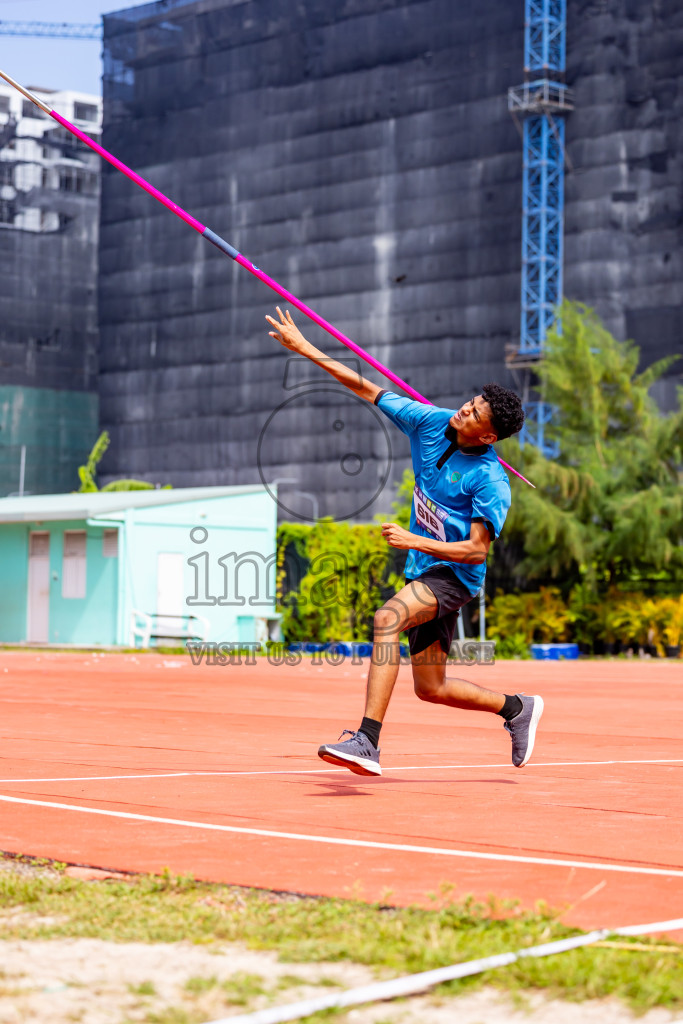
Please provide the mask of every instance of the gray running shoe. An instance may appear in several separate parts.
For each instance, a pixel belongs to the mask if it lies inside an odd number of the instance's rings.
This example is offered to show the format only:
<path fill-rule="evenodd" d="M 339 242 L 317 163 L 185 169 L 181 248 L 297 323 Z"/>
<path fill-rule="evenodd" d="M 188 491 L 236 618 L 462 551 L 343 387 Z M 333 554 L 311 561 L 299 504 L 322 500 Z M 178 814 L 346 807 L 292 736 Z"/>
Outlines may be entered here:
<path fill-rule="evenodd" d="M 321 745 L 318 751 L 318 756 L 326 762 L 348 768 L 355 774 L 367 776 L 378 776 L 382 774 L 379 762 L 379 750 L 375 748 L 368 737 L 364 733 L 344 730 L 340 737 L 340 741 L 345 734 L 349 734 L 351 738 L 349 740 L 332 745 Z"/>
<path fill-rule="evenodd" d="M 532 756 L 537 726 L 544 709 L 544 702 L 540 696 L 529 696 L 520 693 L 516 695 L 522 702 L 522 710 L 512 719 L 504 724 L 504 728 L 510 733 L 512 740 L 512 762 L 515 767 L 524 767 Z"/>

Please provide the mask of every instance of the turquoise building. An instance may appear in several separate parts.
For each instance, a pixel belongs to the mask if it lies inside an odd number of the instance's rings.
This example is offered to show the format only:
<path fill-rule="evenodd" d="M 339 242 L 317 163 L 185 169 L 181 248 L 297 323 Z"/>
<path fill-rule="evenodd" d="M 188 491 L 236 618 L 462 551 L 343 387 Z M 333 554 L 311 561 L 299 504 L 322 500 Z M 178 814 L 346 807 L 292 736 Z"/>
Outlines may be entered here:
<path fill-rule="evenodd" d="M 276 504 L 263 486 L 244 486 L 43 495 L 0 499 L 0 642 L 147 646 L 183 642 L 189 635 L 215 642 L 252 642 L 278 638 L 275 604 Z"/>

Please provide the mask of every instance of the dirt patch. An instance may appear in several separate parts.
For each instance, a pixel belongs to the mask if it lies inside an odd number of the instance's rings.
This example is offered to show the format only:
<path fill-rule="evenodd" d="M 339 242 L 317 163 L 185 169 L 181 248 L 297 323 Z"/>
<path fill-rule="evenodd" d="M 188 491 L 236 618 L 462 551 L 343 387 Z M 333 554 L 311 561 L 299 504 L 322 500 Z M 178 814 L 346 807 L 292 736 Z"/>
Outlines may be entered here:
<path fill-rule="evenodd" d="M 127 1022 L 199 1022 L 242 1013 L 278 1003 L 286 1003 L 376 981 L 378 975 L 366 967 L 341 963 L 287 964 L 279 962 L 275 953 L 250 951 L 233 945 L 210 949 L 182 943 L 150 945 L 138 943 L 120 944 L 91 939 L 0 942 L 0 1024 L 123 1024 Z M 457 1024 L 631 1024 L 636 1019 L 627 1008 L 613 1000 L 577 1004 L 551 1000 L 535 994 L 513 999 L 489 988 L 455 998 L 430 995 L 351 1009 L 345 1019 L 354 1024 Z M 638 1018 L 641 1024 L 671 1024 L 672 1014 L 658 1008 Z"/>

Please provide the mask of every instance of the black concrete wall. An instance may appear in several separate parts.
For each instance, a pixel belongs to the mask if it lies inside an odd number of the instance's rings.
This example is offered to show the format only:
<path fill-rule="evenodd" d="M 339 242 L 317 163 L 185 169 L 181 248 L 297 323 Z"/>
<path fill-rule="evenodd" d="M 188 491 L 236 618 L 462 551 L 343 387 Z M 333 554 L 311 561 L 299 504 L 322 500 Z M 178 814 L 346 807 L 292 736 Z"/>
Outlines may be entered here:
<path fill-rule="evenodd" d="M 640 346 L 644 366 L 666 355 L 683 352 L 683 6 L 679 0 L 568 0 L 567 81 L 575 93 L 575 109 L 567 122 L 568 154 L 572 164 L 565 177 L 565 294 L 594 305 L 617 338 L 634 338 Z M 655 389 L 655 395 L 664 409 L 675 407 L 675 386 L 683 381 L 681 360 Z"/>
<path fill-rule="evenodd" d="M 489 0 L 466 6 L 449 0 L 307 0 L 296 5 L 289 0 L 168 0 L 105 17 L 104 144 L 437 404 L 455 406 L 490 378 L 512 384 L 504 365 L 505 348 L 519 338 L 522 147 L 507 110 L 506 91 L 523 78 L 523 1 Z M 264 319 L 276 296 L 116 172 L 104 166 L 100 253 L 100 393 L 103 424 L 113 435 L 106 471 L 184 485 L 286 479 L 280 490 L 289 512 L 310 513 L 314 503 L 297 490 L 317 495 L 320 514 L 369 516 L 390 509 L 393 486 L 408 461 L 407 444 L 392 426 L 388 438 L 370 407 L 355 404 L 321 372 L 304 373 L 267 334 Z M 578 101 L 568 127 L 566 293 L 594 304 L 619 336 L 633 335 L 643 346 L 645 364 L 677 344 L 682 310 L 681 231 L 680 71 L 675 66 L 675 40 L 681 41 L 681 16 L 672 2 L 570 1 L 568 76 Z M 347 350 L 298 316 L 305 334 L 332 356 L 348 356 Z"/>
<path fill-rule="evenodd" d="M 43 209 L 53 209 L 65 216 L 62 230 L 37 232 L 7 227 L 0 228 L 0 496 L 19 491 L 22 448 L 25 456 L 24 488 L 27 493 L 50 493 L 73 490 L 79 486 L 77 470 L 87 456 L 97 436 L 98 419 L 97 384 L 97 253 L 98 195 L 68 195 L 36 189 L 26 198 L 27 206 L 34 200 Z"/>
<path fill-rule="evenodd" d="M 61 390 L 94 391 L 97 381 L 97 196 L 79 197 L 61 199 L 62 208 L 70 202 L 73 219 L 60 231 L 45 233 L 6 228 L 0 230 L 0 385 L 20 385 Z"/>

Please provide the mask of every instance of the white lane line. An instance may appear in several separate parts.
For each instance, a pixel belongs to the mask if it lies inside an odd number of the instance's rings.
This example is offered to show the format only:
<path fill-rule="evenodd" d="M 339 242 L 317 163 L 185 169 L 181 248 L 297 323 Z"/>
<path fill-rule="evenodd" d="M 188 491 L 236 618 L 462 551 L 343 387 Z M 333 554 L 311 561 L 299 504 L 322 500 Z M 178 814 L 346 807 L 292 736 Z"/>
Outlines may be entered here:
<path fill-rule="evenodd" d="M 46 778 L 0 779 L 0 785 L 11 783 L 39 783 L 95 781 L 157 778 L 233 776 L 290 775 L 347 773 L 348 769 L 343 768 L 327 769 L 318 768 L 304 770 L 288 769 L 245 771 L 194 771 L 145 774 Z M 672 764 L 683 763 L 683 758 L 662 758 L 641 760 L 614 760 L 571 762 L 534 762 L 527 765 L 525 769 L 543 767 L 568 767 L 632 764 Z M 427 771 L 449 770 L 510 769 L 510 762 L 489 764 L 427 765 L 411 766 L 392 766 L 383 768 L 383 773 L 406 771 Z"/>
<path fill-rule="evenodd" d="M 394 852 L 407 852 L 501 862 L 570 867 L 613 872 L 683 878 L 683 870 L 640 867 L 620 864 L 487 853 L 473 851 L 402 844 L 396 844 L 366 840 L 306 835 L 302 834 L 224 825 L 154 816 L 60 803 L 34 800 L 0 795 L 0 801 L 9 803 L 97 815 L 135 821 L 164 824 L 186 828 L 335 845 L 384 850 Z"/>

